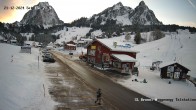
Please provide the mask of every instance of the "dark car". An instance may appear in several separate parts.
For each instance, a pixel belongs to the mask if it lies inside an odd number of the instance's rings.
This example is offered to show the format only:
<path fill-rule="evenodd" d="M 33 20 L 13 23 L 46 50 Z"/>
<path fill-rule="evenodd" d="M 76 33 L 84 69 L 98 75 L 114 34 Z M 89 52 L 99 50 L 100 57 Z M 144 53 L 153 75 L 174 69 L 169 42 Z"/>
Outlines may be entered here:
<path fill-rule="evenodd" d="M 52 56 L 51 54 L 47 54 L 43 56 L 43 62 L 49 62 L 54 63 L 55 61 L 55 60 Z"/>

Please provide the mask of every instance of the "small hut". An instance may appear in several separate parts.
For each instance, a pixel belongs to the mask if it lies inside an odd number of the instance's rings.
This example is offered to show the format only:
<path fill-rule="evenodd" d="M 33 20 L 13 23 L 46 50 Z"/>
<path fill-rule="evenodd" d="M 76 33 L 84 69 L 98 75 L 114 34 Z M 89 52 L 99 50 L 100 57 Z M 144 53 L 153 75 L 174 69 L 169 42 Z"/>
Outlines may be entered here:
<path fill-rule="evenodd" d="M 64 49 L 67 50 L 76 50 L 76 43 L 74 41 L 70 41 L 68 42 L 64 45 Z"/>
<path fill-rule="evenodd" d="M 186 79 L 188 71 L 190 71 L 188 68 L 179 63 L 175 62 L 171 62 L 169 63 L 162 63 L 160 66 L 161 71 L 160 74 L 161 78 L 168 78 L 181 80 L 182 79 Z"/>

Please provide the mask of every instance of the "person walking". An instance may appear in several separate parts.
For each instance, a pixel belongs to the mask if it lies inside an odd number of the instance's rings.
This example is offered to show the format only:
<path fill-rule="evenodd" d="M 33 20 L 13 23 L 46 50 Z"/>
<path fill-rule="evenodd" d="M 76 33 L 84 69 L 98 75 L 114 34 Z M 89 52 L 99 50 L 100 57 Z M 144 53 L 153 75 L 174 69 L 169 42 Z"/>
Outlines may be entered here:
<path fill-rule="evenodd" d="M 101 104 L 101 97 L 102 93 L 100 87 L 97 91 L 97 100 L 94 102 L 97 103 L 97 101 L 100 106 Z"/>

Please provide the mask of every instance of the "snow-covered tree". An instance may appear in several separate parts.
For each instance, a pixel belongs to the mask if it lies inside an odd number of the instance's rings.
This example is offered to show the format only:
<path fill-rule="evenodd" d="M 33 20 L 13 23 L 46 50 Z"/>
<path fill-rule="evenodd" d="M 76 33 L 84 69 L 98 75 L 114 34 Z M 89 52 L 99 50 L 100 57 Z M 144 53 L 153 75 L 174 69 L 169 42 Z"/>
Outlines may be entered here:
<path fill-rule="evenodd" d="M 128 33 L 126 33 L 125 38 L 125 40 L 129 41 L 131 38 L 130 34 Z"/>

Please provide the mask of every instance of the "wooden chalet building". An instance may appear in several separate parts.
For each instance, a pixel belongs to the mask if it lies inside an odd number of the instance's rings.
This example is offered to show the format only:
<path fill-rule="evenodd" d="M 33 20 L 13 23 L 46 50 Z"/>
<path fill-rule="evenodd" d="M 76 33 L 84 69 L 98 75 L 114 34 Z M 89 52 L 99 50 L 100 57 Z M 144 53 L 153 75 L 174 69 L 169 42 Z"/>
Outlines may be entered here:
<path fill-rule="evenodd" d="M 160 74 L 161 78 L 168 78 L 180 80 L 182 79 L 186 79 L 187 78 L 187 74 L 189 70 L 190 71 L 188 68 L 179 63 L 175 62 L 172 62 L 168 63 L 164 63 L 160 65 L 160 71 L 161 69 Z"/>
<path fill-rule="evenodd" d="M 137 55 L 138 51 L 132 49 L 130 44 L 129 44 L 122 42 L 113 41 L 109 39 L 94 39 L 91 43 L 87 45 L 87 62 L 95 65 L 101 67 L 108 67 L 113 69 L 122 73 L 131 73 L 136 61 L 136 53 Z"/>
<path fill-rule="evenodd" d="M 64 45 L 64 49 L 67 50 L 76 50 L 76 43 L 74 41 L 70 41 L 68 42 Z"/>

